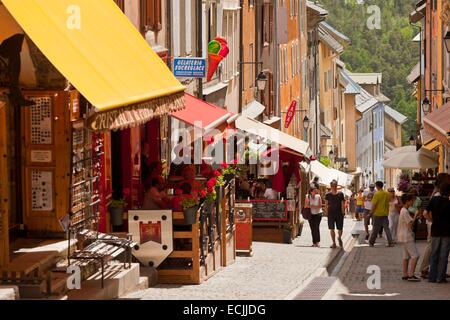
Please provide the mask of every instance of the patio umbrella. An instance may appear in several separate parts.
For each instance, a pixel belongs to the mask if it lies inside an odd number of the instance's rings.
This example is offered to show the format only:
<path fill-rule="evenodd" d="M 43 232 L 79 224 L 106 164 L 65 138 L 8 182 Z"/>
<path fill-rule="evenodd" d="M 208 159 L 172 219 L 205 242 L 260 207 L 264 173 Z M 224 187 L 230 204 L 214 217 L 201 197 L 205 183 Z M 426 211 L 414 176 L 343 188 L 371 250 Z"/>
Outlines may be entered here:
<path fill-rule="evenodd" d="M 385 153 L 384 157 L 385 159 L 389 159 L 396 156 L 400 154 L 415 154 L 417 151 L 416 146 L 403 146 L 405 147 L 400 147 L 392 150 L 386 153 Z M 422 148 L 418 151 L 420 152 L 424 155 L 427 156 L 432 159 L 438 159 L 438 155 L 437 153 L 424 148 Z"/>
<path fill-rule="evenodd" d="M 391 168 L 407 170 L 428 169 L 432 168 L 433 169 L 439 166 L 437 158 L 432 158 L 424 151 L 425 149 L 420 150 L 413 153 L 401 153 L 394 156 L 388 159 L 383 162 L 383 166 L 386 168 Z"/>

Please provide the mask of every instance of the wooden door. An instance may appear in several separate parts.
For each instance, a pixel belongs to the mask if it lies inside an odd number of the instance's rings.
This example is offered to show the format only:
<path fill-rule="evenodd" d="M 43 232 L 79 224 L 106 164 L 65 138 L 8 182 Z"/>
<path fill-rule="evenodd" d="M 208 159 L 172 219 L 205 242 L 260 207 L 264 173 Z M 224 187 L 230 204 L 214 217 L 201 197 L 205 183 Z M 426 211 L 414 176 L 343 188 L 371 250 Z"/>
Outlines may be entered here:
<path fill-rule="evenodd" d="M 7 166 L 7 148 L 6 143 L 7 139 L 6 120 L 6 104 L 0 100 L 0 266 L 7 264 L 9 261 L 9 224 L 8 219 L 9 217 L 8 202 L 10 198 L 9 193 L 8 173 Z"/>

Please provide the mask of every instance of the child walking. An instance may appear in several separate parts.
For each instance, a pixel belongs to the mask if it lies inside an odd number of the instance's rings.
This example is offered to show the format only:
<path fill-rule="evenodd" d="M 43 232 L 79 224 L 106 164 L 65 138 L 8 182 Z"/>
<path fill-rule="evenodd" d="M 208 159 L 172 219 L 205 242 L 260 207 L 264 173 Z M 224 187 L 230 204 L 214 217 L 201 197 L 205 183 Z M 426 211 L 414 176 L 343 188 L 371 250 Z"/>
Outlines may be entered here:
<path fill-rule="evenodd" d="M 411 194 L 403 194 L 401 198 L 403 205 L 400 213 L 397 232 L 398 242 L 403 243 L 404 250 L 403 255 L 403 275 L 402 280 L 405 280 L 414 282 L 418 282 L 421 280 L 415 276 L 415 271 L 417 263 L 419 258 L 419 253 L 415 241 L 415 237 L 413 231 L 413 225 L 415 221 L 418 218 L 419 214 L 417 211 L 413 219 L 408 210 L 413 204 L 414 198 Z M 410 269 L 408 273 L 409 261 L 411 260 Z"/>

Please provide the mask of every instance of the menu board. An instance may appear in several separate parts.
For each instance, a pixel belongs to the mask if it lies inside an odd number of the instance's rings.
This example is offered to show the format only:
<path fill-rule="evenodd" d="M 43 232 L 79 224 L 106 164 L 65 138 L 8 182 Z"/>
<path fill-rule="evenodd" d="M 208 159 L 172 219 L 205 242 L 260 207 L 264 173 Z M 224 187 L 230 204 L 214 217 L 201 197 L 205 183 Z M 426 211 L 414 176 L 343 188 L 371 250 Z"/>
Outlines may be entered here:
<path fill-rule="evenodd" d="M 31 183 L 32 199 L 31 203 L 32 211 L 53 211 L 53 171 L 44 171 L 32 170 L 31 173 Z"/>
<path fill-rule="evenodd" d="M 256 200 L 251 202 L 253 205 L 253 220 L 256 221 L 272 221 L 270 220 L 276 221 L 280 220 L 284 221 L 288 220 L 287 207 L 287 201 L 267 200 Z"/>
<path fill-rule="evenodd" d="M 30 98 L 35 102 L 35 106 L 31 106 L 31 127 L 30 131 L 31 137 L 31 144 L 38 145 L 48 145 L 52 144 L 52 97 L 40 97 L 38 98 Z"/>

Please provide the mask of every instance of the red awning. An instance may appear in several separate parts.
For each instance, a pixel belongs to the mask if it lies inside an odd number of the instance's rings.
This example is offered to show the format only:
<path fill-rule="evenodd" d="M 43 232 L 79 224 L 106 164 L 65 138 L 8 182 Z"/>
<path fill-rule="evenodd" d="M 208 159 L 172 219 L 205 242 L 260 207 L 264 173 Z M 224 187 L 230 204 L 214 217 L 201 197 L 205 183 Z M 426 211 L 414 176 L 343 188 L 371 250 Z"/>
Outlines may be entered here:
<path fill-rule="evenodd" d="M 190 125 L 195 126 L 203 129 L 207 131 L 220 125 L 226 122 L 233 114 L 224 109 L 211 104 L 197 98 L 189 94 L 185 93 L 185 109 L 175 112 L 171 114 L 173 117 Z"/>
<path fill-rule="evenodd" d="M 444 105 L 431 113 L 424 118 L 424 126 L 426 131 L 437 140 L 446 146 L 450 146 L 450 102 Z"/>

